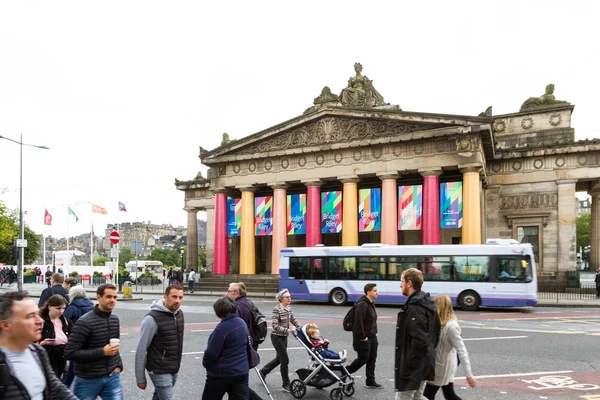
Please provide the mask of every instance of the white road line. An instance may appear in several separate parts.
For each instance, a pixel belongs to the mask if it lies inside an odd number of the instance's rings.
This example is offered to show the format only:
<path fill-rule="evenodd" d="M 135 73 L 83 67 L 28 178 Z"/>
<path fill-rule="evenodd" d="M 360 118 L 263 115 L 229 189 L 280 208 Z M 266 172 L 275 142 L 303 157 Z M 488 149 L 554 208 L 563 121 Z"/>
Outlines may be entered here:
<path fill-rule="evenodd" d="M 528 336 L 509 336 L 505 337 L 493 337 L 473 338 L 466 338 L 462 340 L 464 341 L 475 341 L 494 340 L 500 340 L 517 339 L 528 338 Z"/>
<path fill-rule="evenodd" d="M 568 370 L 566 371 L 547 371 L 527 373 L 504 374 L 498 375 L 492 375 L 474 376 L 475 379 L 498 378 L 507 377 L 534 376 L 532 375 L 549 375 L 556 374 L 571 373 L 575 371 Z M 466 377 L 457 377 L 459 378 L 454 378 L 457 379 L 466 379 Z"/>

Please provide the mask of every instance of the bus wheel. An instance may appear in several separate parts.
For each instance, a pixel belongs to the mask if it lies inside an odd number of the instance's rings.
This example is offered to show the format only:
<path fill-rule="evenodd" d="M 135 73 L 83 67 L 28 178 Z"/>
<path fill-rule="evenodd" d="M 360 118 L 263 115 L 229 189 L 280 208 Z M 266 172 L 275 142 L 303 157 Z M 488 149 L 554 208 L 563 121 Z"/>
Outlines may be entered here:
<path fill-rule="evenodd" d="M 347 294 L 343 289 L 339 288 L 335 288 L 330 294 L 330 303 L 333 305 L 343 306 L 347 304 L 348 300 L 348 298 Z"/>
<path fill-rule="evenodd" d="M 459 305 L 462 310 L 467 311 L 476 311 L 479 307 L 481 303 L 481 300 L 479 296 L 475 291 L 467 290 L 460 295 L 459 300 Z"/>

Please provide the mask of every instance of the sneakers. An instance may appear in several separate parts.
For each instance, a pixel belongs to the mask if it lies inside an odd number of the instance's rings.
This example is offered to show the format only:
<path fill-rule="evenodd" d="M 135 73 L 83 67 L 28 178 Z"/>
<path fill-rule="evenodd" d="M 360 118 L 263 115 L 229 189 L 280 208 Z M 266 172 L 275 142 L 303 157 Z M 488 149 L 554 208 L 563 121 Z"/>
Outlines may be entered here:
<path fill-rule="evenodd" d="M 342 350 L 342 351 L 338 353 L 340 358 L 341 359 L 345 359 L 347 355 L 347 351 L 346 350 Z"/>
<path fill-rule="evenodd" d="M 282 390 L 288 392 L 290 392 L 290 384 L 285 384 L 282 386 Z"/>
<path fill-rule="evenodd" d="M 378 382 L 372 381 L 374 382 L 366 382 L 365 386 L 366 388 L 375 389 L 382 389 L 383 387 L 382 385 L 377 383 Z"/>

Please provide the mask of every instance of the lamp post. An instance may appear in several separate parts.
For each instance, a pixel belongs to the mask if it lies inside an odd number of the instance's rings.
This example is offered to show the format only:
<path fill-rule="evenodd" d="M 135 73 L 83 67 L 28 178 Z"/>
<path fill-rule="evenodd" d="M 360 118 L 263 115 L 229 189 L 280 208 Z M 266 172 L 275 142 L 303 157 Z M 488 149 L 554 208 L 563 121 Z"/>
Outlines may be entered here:
<path fill-rule="evenodd" d="M 25 245 L 23 247 L 24 233 L 23 208 L 22 200 L 23 196 L 23 181 L 22 152 L 23 146 L 33 147 L 43 149 L 49 149 L 48 147 L 22 143 L 22 133 L 20 136 L 20 142 L 0 135 L 0 139 L 4 139 L 20 145 L 20 179 L 19 190 L 20 194 L 19 211 L 19 235 L 20 243 L 17 243 L 18 250 L 17 263 L 17 286 L 19 291 L 21 291 L 23 282 L 24 251 Z"/>
<path fill-rule="evenodd" d="M 184 250 L 182 247 L 181 252 L 181 268 L 183 272 L 184 264 L 183 266 L 184 254 Z"/>

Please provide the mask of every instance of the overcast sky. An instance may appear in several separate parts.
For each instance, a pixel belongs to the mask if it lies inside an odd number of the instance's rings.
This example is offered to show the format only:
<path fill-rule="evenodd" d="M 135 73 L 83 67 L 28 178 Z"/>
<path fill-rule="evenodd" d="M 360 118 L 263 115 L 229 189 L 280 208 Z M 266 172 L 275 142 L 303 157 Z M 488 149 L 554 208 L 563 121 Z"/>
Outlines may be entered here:
<path fill-rule="evenodd" d="M 107 223 L 117 222 L 117 201 L 125 203 L 129 213 L 120 213 L 120 220 L 186 225 L 182 192 L 175 190 L 174 179 L 189 180 L 203 169 L 198 158 L 198 145 L 210 150 L 219 145 L 223 131 L 236 140 L 301 114 L 327 84 L 337 94 L 344 88 L 356 62 L 362 62 L 366 74 L 387 101 L 407 111 L 476 115 L 492 104 L 494 114 L 516 112 L 525 98 L 542 95 L 547 83 L 556 84 L 555 98 L 576 104 L 573 119 L 577 139 L 599 137 L 600 6 L 598 2 L 534 1 L 418 1 L 368 2 L 342 1 L 262 2 L 239 1 L 123 1 L 6 1 L 0 3 L 0 134 L 17 140 L 22 132 L 24 143 L 49 146 L 51 151 L 23 147 L 23 202 L 27 224 L 42 234 L 45 207 L 55 218 L 45 234 L 64 237 L 67 227 L 66 204 L 79 215 L 79 223 L 69 216 L 69 235 L 90 232 L 91 202 L 109 209 L 108 216 L 93 215 L 95 233 L 102 233 Z M 0 188 L 6 189 L 0 197 L 11 209 L 19 206 L 19 146 L 0 139 Z"/>

